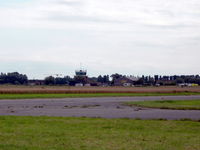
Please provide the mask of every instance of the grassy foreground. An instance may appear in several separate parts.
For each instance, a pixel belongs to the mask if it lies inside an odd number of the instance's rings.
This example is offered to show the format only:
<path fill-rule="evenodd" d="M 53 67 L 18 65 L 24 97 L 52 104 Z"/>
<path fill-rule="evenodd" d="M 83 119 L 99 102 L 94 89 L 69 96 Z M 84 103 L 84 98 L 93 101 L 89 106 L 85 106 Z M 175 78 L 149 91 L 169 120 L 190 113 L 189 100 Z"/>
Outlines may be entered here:
<path fill-rule="evenodd" d="M 186 110 L 200 110 L 200 100 L 178 100 L 174 101 L 170 100 L 165 100 L 163 101 L 148 101 L 132 102 L 126 102 L 125 104 L 132 106 L 136 106 L 152 108 L 169 109 Z"/>
<path fill-rule="evenodd" d="M 200 122 L 186 121 L 171 121 L 141 120 L 119 119 L 102 119 L 98 118 L 94 119 L 86 118 L 73 118 L 51 117 L 30 117 L 0 116 L 0 149 L 7 150 L 56 150 L 134 150 L 200 150 Z"/>
<path fill-rule="evenodd" d="M 67 98 L 90 97 L 119 97 L 136 96 L 170 96 L 187 95 L 200 95 L 200 93 L 186 92 L 182 92 L 184 93 L 94 93 L 74 94 L 0 94 L 0 99 L 26 99 L 43 98 Z"/>

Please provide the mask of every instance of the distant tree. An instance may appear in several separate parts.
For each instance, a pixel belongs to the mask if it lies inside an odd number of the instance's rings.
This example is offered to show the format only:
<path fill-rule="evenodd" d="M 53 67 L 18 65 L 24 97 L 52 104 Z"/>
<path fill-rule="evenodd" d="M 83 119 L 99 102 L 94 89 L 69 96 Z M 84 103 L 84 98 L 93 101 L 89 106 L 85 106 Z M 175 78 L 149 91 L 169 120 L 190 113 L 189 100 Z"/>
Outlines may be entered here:
<path fill-rule="evenodd" d="M 97 82 L 103 83 L 103 78 L 100 74 L 97 78 Z"/>
<path fill-rule="evenodd" d="M 97 81 L 101 83 L 104 83 L 109 84 L 110 80 L 109 82 L 109 75 L 102 75 L 104 76 L 99 75 L 97 78 Z"/>
<path fill-rule="evenodd" d="M 156 75 L 154 77 L 155 81 L 158 81 L 159 77 L 160 76 Z"/>
<path fill-rule="evenodd" d="M 149 78 L 148 77 L 147 75 L 144 79 L 144 82 L 147 83 L 148 83 Z"/>
<path fill-rule="evenodd" d="M 144 84 L 144 80 L 145 79 L 141 78 L 139 80 L 134 83 L 137 85 L 143 85 Z"/>
<path fill-rule="evenodd" d="M 112 78 L 111 85 L 113 85 L 115 81 L 116 80 L 122 77 L 123 77 L 123 75 L 116 73 L 114 74 L 112 74 L 111 77 Z"/>
<path fill-rule="evenodd" d="M 155 83 L 155 82 L 154 78 L 149 76 L 148 84 L 150 85 L 154 85 Z"/>
<path fill-rule="evenodd" d="M 1 73 L 0 78 L 0 84 L 4 84 L 8 81 L 6 81 L 6 77 L 7 75 L 3 73 Z"/>
<path fill-rule="evenodd" d="M 6 73 L 8 74 L 1 73 L 0 78 L 0 84 L 27 84 L 28 82 L 28 77 L 24 74 L 20 74 L 17 72 L 14 72 L 10 73 Z"/>
<path fill-rule="evenodd" d="M 69 76 L 65 76 L 64 79 L 65 84 L 68 84 L 72 81 L 74 80 Z"/>
<path fill-rule="evenodd" d="M 123 77 L 123 75 L 116 73 L 114 74 L 111 75 L 111 76 L 113 80 L 118 79 L 122 77 Z"/>
<path fill-rule="evenodd" d="M 103 83 L 105 83 L 109 84 L 110 80 L 109 79 L 109 75 L 104 75 L 103 78 Z"/>
<path fill-rule="evenodd" d="M 55 84 L 57 85 L 61 85 L 65 84 L 65 82 L 64 78 L 58 77 L 56 77 L 55 80 Z"/>
<path fill-rule="evenodd" d="M 177 85 L 178 84 L 184 83 L 184 79 L 180 78 L 177 78 L 176 81 Z"/>
<path fill-rule="evenodd" d="M 163 80 L 168 81 L 169 80 L 169 76 L 163 76 Z"/>
<path fill-rule="evenodd" d="M 94 82 L 98 82 L 98 77 L 90 77 L 89 79 Z"/>
<path fill-rule="evenodd" d="M 50 77 L 46 77 L 44 80 L 45 84 L 48 85 L 54 85 L 56 82 L 55 78 L 52 76 L 48 76 Z"/>

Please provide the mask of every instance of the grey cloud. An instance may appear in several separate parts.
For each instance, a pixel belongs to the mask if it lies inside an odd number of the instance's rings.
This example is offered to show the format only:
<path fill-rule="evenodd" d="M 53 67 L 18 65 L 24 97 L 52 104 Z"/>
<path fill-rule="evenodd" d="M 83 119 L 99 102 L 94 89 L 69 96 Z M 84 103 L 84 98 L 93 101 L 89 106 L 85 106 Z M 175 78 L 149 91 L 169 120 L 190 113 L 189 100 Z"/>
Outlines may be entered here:
<path fill-rule="evenodd" d="M 83 0 L 39 0 L 44 2 L 35 3 L 36 0 L 34 0 L 35 5 L 28 5 L 25 9 L 21 9 L 21 3 L 18 10 L 12 10 L 11 15 L 5 9 L 0 15 L 3 21 L 0 26 L 2 26 L 0 35 L 1 41 L 0 47 L 4 52 L 1 51 L 1 57 L 8 61 L 0 64 L 0 66 L 3 72 L 11 71 L 15 69 L 25 73 L 32 72 L 34 78 L 36 72 L 41 75 L 45 72 L 68 73 L 73 72 L 80 60 L 83 64 L 88 63 L 88 69 L 95 74 L 101 71 L 103 73 L 115 72 L 130 73 L 130 71 L 139 74 L 155 72 L 165 73 L 169 70 L 174 73 L 183 72 L 198 73 L 199 69 L 199 42 L 200 14 L 198 6 L 188 5 L 189 0 L 179 0 L 177 1 L 169 0 L 170 5 L 164 6 L 165 1 L 155 0 Z M 9 60 L 16 59 L 16 61 L 11 64 Z M 190 0 L 197 4 L 199 0 Z M 156 69 L 150 69 L 149 64 Z M 34 62 L 29 62 L 34 59 L 38 64 Z M 11 21 L 16 23 L 11 26 Z M 19 33 L 19 28 L 24 31 Z M 24 62 L 17 61 L 24 60 Z"/>
<path fill-rule="evenodd" d="M 157 24 L 144 24 L 145 27 L 157 28 L 158 30 L 158 28 L 163 29 L 171 29 L 186 28 L 191 28 L 200 27 L 199 25 L 189 24 L 182 24 L 178 23 L 176 24 L 170 24 L 172 25 L 165 24 L 161 25 Z"/>
<path fill-rule="evenodd" d="M 146 42 L 142 41 L 144 42 L 134 42 L 133 41 L 132 46 L 137 47 L 152 48 L 162 48 L 160 47 L 165 48 L 172 48 L 175 46 L 171 45 L 164 44 L 151 42 Z"/>
<path fill-rule="evenodd" d="M 69 64 L 65 64 L 48 62 L 44 62 L 28 61 L 1 61 L 1 65 L 0 65 L 2 73 L 3 72 L 18 72 L 22 73 L 27 74 L 29 78 L 36 78 L 43 79 L 48 75 L 54 74 L 57 73 L 57 74 L 70 75 L 72 76 L 74 72 L 74 68 L 69 65 L 70 63 Z M 66 68 L 67 66 L 67 70 L 65 70 Z"/>
<path fill-rule="evenodd" d="M 58 0 L 54 2 L 61 5 L 74 6 L 79 6 L 85 4 L 81 1 L 73 0 L 74 1 L 69 0 L 71 1 L 67 0 Z"/>
<path fill-rule="evenodd" d="M 175 13 L 171 12 L 173 11 L 163 10 L 157 10 L 156 12 L 162 15 L 170 17 L 175 17 Z"/>
<path fill-rule="evenodd" d="M 49 14 L 47 18 L 45 18 L 49 20 L 60 21 L 76 22 L 95 22 L 99 23 L 97 22 L 106 23 L 127 23 L 124 21 L 111 19 L 107 19 L 99 17 L 87 16 L 80 16 L 82 15 L 78 16 L 77 14 L 76 16 L 68 15 L 54 14 L 56 13 L 52 14 Z"/>
<path fill-rule="evenodd" d="M 187 45 L 185 44 L 189 45 L 188 44 L 196 47 L 200 46 L 199 40 L 200 42 L 200 36 L 196 37 L 195 36 L 193 37 L 182 37 L 182 39 L 186 42 L 183 44 Z"/>

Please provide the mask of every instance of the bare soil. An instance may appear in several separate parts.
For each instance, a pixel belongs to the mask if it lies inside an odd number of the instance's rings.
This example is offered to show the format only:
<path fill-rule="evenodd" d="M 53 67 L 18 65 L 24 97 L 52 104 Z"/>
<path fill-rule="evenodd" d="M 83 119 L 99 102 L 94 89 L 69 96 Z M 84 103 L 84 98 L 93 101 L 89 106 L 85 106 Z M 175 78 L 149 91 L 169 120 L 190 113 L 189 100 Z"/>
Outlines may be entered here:
<path fill-rule="evenodd" d="M 194 87 L 183 87 L 173 86 L 149 87 L 81 87 L 61 86 L 20 86 L 2 85 L 4 86 L 0 86 L 0 94 L 19 93 L 19 94 L 22 93 L 171 93 L 190 92 L 200 92 L 200 86 Z"/>

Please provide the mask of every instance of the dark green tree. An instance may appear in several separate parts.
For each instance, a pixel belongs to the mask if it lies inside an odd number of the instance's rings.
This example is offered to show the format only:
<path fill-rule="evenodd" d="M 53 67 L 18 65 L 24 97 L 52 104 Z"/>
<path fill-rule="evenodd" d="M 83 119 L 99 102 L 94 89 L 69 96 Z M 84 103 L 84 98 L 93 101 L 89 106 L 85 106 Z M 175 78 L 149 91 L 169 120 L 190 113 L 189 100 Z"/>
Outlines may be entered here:
<path fill-rule="evenodd" d="M 54 85 L 56 82 L 55 78 L 52 76 L 48 76 L 50 77 L 46 77 L 44 80 L 45 84 L 48 85 Z"/>

